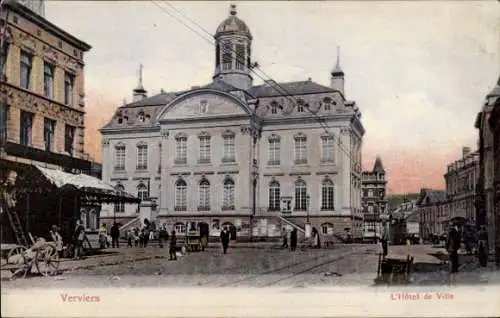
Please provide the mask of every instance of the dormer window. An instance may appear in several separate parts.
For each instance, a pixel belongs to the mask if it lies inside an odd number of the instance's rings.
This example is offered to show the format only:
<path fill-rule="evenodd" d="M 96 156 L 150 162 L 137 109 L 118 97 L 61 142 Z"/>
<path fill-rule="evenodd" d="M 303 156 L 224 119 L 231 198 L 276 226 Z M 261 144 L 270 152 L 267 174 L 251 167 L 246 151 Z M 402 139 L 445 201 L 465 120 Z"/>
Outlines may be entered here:
<path fill-rule="evenodd" d="M 304 105 L 305 103 L 303 99 L 298 99 L 297 102 L 297 111 L 300 113 L 304 112 Z"/>
<path fill-rule="evenodd" d="M 271 113 L 273 114 L 277 114 L 278 112 L 279 105 L 278 104 L 276 101 L 272 101 L 274 102 L 271 102 L 270 107 L 271 105 Z"/>
<path fill-rule="evenodd" d="M 200 113 L 205 114 L 203 113 L 207 113 L 208 109 L 208 104 L 207 100 L 203 100 L 201 101 L 200 102 Z"/>
<path fill-rule="evenodd" d="M 145 122 L 146 118 L 144 112 L 139 112 L 138 116 L 138 120 L 141 122 Z"/>

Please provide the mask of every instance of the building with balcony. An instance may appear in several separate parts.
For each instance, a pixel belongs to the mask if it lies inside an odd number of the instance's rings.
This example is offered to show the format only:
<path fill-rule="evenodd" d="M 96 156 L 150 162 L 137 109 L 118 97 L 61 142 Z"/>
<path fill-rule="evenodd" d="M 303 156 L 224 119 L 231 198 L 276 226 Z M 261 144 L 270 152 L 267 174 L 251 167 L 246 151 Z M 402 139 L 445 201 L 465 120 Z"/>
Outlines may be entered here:
<path fill-rule="evenodd" d="M 363 222 L 363 239 L 369 241 L 376 241 L 380 236 L 382 229 L 381 221 L 387 213 L 387 206 L 386 189 L 387 181 L 385 177 L 385 170 L 383 166 L 381 158 L 377 155 L 372 171 L 362 171 L 362 205 L 364 221 Z"/>
<path fill-rule="evenodd" d="M 182 234 L 193 222 L 209 225 L 211 235 L 218 235 L 221 228 L 227 226 L 238 236 L 280 236 L 285 225 L 304 229 L 307 220 L 324 235 L 341 234 L 347 229 L 357 237 L 362 235 L 361 187 L 361 153 L 364 130 L 360 120 L 361 114 L 355 102 L 346 99 L 344 88 L 344 75 L 338 59 L 332 74 L 329 87 L 309 80 L 278 83 L 270 81 L 255 86 L 251 70 L 255 65 L 251 53 L 252 36 L 249 28 L 237 15 L 236 6 L 231 6 L 229 16 L 219 25 L 215 34 L 215 70 L 210 84 L 176 92 L 163 92 L 149 97 L 140 78 L 138 86 L 133 92 L 133 101 L 119 107 L 107 125 L 101 129 L 103 140 L 103 179 L 143 199 L 143 203 L 139 211 L 133 206 L 114 205 L 103 209 L 101 216 L 131 225 L 136 219 L 153 218 Z M 318 117 L 330 128 L 325 130 L 319 122 Z"/>
<path fill-rule="evenodd" d="M 447 170 L 444 175 L 446 186 L 446 199 L 450 207 L 450 219 L 459 219 L 467 224 L 475 224 L 476 214 L 476 186 L 479 175 L 479 152 L 471 152 L 470 147 L 463 147 L 462 152 L 462 157 L 447 166 Z"/>

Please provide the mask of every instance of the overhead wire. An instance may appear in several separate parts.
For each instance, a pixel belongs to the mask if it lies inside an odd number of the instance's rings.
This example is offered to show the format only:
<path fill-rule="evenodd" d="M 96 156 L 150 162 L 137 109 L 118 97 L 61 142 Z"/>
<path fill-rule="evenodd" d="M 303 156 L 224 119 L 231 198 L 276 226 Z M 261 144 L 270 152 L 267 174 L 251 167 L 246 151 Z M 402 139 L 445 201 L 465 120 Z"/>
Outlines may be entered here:
<path fill-rule="evenodd" d="M 165 8 L 161 6 L 154 0 L 149 0 L 161 10 L 209 43 L 213 46 L 217 45 L 212 41 L 213 35 L 202 26 L 166 1 L 161 1 L 166 5 L 197 27 L 210 37 L 210 39 L 201 34 L 186 23 L 174 15 Z M 298 105 L 297 101 L 290 97 L 294 95 L 292 94 L 259 67 L 257 64 L 247 66 L 250 71 L 266 83 L 273 85 L 278 94 L 293 103 L 296 108 Z M 322 118 L 315 112 L 311 110 L 307 103 L 303 108 L 308 110 L 318 122 L 325 131 L 327 135 L 335 140 L 336 138 L 338 147 L 349 157 L 350 161 L 356 165 L 360 164 L 359 160 L 353 158 L 353 152 L 345 149 L 341 140 L 334 134 L 329 131 L 330 128 L 323 118 Z M 233 49 L 222 46 L 223 53 L 235 53 L 236 61 L 245 64 L 245 60 L 238 57 L 235 50 Z M 262 74 L 257 73 L 256 70 L 260 71 Z M 284 108 L 280 105 L 282 110 Z"/>

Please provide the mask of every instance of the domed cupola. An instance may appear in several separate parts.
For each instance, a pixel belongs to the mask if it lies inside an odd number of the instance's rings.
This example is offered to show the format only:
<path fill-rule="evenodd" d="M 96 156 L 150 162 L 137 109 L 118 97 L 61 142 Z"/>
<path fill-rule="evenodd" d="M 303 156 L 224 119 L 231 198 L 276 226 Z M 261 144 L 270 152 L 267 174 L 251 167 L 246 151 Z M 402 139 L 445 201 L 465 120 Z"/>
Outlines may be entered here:
<path fill-rule="evenodd" d="M 236 5 L 231 5 L 229 15 L 218 27 L 214 37 L 216 46 L 216 50 L 215 54 L 216 58 L 215 65 L 214 80 L 221 80 L 233 86 L 243 90 L 249 89 L 252 85 L 252 78 L 250 74 L 251 56 L 251 46 L 252 36 L 247 24 L 237 17 Z"/>

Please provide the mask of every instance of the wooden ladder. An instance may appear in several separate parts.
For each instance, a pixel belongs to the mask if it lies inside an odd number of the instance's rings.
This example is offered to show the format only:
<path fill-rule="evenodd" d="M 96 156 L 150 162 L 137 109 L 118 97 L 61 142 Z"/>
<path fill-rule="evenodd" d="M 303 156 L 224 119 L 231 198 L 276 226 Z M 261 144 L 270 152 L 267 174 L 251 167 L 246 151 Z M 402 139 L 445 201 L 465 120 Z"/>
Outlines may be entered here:
<path fill-rule="evenodd" d="M 15 211 L 11 211 L 8 206 L 5 194 L 2 194 L 2 199 L 1 201 L 3 206 L 2 207 L 8 217 L 13 231 L 18 244 L 25 246 L 28 246 L 28 241 L 25 234 L 20 220 L 18 215 Z"/>

